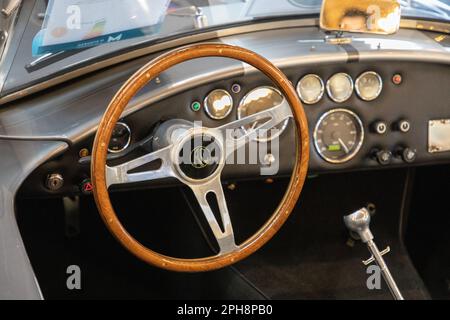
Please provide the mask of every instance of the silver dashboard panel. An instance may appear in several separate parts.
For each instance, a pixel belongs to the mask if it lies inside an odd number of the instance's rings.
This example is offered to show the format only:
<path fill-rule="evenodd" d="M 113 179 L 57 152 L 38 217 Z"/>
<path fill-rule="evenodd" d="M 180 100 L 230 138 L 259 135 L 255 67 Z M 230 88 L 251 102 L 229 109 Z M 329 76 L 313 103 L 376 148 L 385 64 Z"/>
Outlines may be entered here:
<path fill-rule="evenodd" d="M 450 151 L 450 119 L 440 119 L 438 120 L 433 120 L 429 121 L 428 126 L 429 130 L 428 131 L 428 153 L 438 153 L 443 152 Z"/>

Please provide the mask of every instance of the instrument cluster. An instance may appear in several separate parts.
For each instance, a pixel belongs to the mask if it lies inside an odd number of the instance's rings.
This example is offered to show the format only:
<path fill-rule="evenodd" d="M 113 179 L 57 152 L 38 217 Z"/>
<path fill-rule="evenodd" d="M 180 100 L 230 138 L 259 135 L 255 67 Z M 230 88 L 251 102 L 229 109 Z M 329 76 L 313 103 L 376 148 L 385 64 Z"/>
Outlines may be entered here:
<path fill-rule="evenodd" d="M 335 108 L 322 114 L 314 127 L 313 137 L 315 149 L 322 159 L 331 164 L 344 163 L 351 160 L 360 150 L 363 144 L 365 135 L 363 122 L 356 113 L 346 108 Z M 305 74 L 296 85 L 296 90 L 300 99 L 307 105 L 313 105 L 320 102 L 326 92 L 330 99 L 336 103 L 345 103 L 355 92 L 362 101 L 373 101 L 379 97 L 383 88 L 383 81 L 380 75 L 374 71 L 365 71 L 354 80 L 349 74 L 342 72 L 333 74 L 326 82 L 317 74 Z M 280 104 L 284 98 L 278 89 L 268 86 L 261 86 L 253 89 L 244 95 L 237 106 L 236 118 L 240 119 L 276 106 Z M 220 120 L 227 118 L 233 109 L 233 98 L 231 93 L 222 89 L 215 89 L 208 94 L 204 100 L 203 107 L 206 113 L 211 119 Z M 288 125 L 288 120 L 278 126 L 277 135 L 281 135 Z M 236 94 L 240 92 L 241 88 L 238 84 L 234 84 L 231 89 L 232 93 Z M 243 128 L 244 131 L 258 126 L 257 121 L 250 126 Z M 199 101 L 192 104 L 198 107 L 192 110 L 199 111 L 201 107 Z M 274 139 L 274 135 L 266 139 Z"/>
<path fill-rule="evenodd" d="M 347 101 L 352 96 L 354 89 L 359 97 L 360 98 L 365 101 L 373 101 L 381 94 L 383 87 L 383 82 L 381 76 L 377 73 L 373 71 L 367 71 L 363 73 L 354 81 L 350 75 L 344 72 L 336 73 L 329 78 L 326 83 L 326 91 L 331 100 L 337 103 L 342 103 Z M 321 100 L 325 91 L 325 84 L 321 77 L 315 74 L 308 74 L 301 78 L 297 85 L 297 92 L 303 103 L 311 105 L 311 104 L 315 104 Z"/>
<path fill-rule="evenodd" d="M 334 108 L 323 113 L 314 126 L 313 137 L 314 146 L 319 156 L 325 161 L 332 164 L 345 163 L 354 158 L 363 145 L 365 133 L 363 123 L 357 113 L 346 108 Z M 366 71 L 359 75 L 355 80 L 348 74 L 344 72 L 333 73 L 325 82 L 319 75 L 310 73 L 303 76 L 296 85 L 296 90 L 301 101 L 306 105 L 314 105 L 321 101 L 326 93 L 331 101 L 339 104 L 348 101 L 354 92 L 362 101 L 373 101 L 379 97 L 383 89 L 383 81 L 380 75 L 374 71 Z M 252 89 L 239 99 L 232 98 L 241 93 L 242 87 L 235 82 L 229 90 L 221 89 L 212 89 L 203 100 L 192 102 L 190 106 L 192 111 L 197 113 L 203 111 L 213 121 L 227 120 L 231 115 L 234 108 L 236 109 L 233 117 L 240 119 L 276 106 L 282 103 L 284 98 L 279 90 L 271 86 L 259 86 Z M 130 145 L 131 129 L 125 122 L 119 122 L 114 130 L 109 148 L 110 153 L 122 152 Z M 288 120 L 278 126 L 272 135 L 256 137 L 257 141 L 268 141 L 282 134 L 288 126 Z M 241 129 L 245 131 L 256 127 L 260 124 L 257 121 Z M 378 130 L 382 129 L 380 124 Z"/>

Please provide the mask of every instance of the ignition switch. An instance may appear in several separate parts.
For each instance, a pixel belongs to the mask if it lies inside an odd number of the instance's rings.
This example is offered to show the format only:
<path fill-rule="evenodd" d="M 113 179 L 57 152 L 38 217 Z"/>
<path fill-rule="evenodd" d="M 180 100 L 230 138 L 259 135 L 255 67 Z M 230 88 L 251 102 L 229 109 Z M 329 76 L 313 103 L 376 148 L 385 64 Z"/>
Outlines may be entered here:
<path fill-rule="evenodd" d="M 46 179 L 46 188 L 51 191 L 56 191 L 62 188 L 64 184 L 64 180 L 61 174 L 57 173 L 52 173 L 54 174 L 49 174 Z"/>

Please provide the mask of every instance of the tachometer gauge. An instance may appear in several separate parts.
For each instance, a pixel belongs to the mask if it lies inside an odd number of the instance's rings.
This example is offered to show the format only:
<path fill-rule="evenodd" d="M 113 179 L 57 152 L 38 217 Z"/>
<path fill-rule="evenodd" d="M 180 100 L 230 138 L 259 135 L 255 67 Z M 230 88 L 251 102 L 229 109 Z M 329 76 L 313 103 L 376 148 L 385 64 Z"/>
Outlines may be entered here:
<path fill-rule="evenodd" d="M 275 107 L 282 103 L 285 98 L 278 90 L 272 87 L 258 87 L 249 92 L 240 102 L 237 112 L 238 119 Z M 266 137 L 259 136 L 255 140 L 262 141 L 268 141 L 280 135 L 286 128 L 289 120 L 287 118 L 284 122 L 275 127 L 278 130 L 274 133 L 269 130 Z M 242 128 L 246 131 L 252 128 L 257 128 L 260 123 L 257 121 Z"/>
<path fill-rule="evenodd" d="M 355 83 L 356 92 L 360 98 L 366 101 L 371 101 L 376 99 L 380 94 L 382 90 L 383 84 L 382 79 L 378 73 L 371 71 L 367 71 L 360 75 L 357 79 Z"/>
<path fill-rule="evenodd" d="M 117 123 L 113 130 L 110 142 L 108 147 L 108 151 L 111 153 L 118 153 L 126 149 L 129 145 L 131 141 L 131 131 L 130 127 L 126 124 L 122 122 L 117 122 Z"/>
<path fill-rule="evenodd" d="M 337 73 L 332 76 L 327 82 L 327 91 L 330 98 L 334 101 L 338 103 L 344 102 L 350 98 L 353 92 L 354 87 L 353 80 L 349 74 L 345 73 Z"/>
<path fill-rule="evenodd" d="M 204 105 L 206 113 L 213 119 L 220 120 L 225 118 L 229 115 L 232 110 L 233 106 L 233 100 L 231 95 L 225 90 L 220 89 L 216 89 L 208 94 L 204 101 Z"/>
<path fill-rule="evenodd" d="M 309 104 L 313 104 L 319 102 L 322 97 L 324 93 L 324 84 L 322 80 L 318 75 L 312 74 L 308 74 L 303 77 L 297 84 L 297 92 L 300 98 L 304 103 Z"/>
<path fill-rule="evenodd" d="M 343 163 L 352 159 L 358 152 L 363 144 L 364 136 L 364 130 L 362 122 L 358 116 L 352 111 L 345 109 L 334 109 L 323 114 L 320 118 L 314 130 L 314 142 L 316 150 L 323 159 L 331 163 Z"/>

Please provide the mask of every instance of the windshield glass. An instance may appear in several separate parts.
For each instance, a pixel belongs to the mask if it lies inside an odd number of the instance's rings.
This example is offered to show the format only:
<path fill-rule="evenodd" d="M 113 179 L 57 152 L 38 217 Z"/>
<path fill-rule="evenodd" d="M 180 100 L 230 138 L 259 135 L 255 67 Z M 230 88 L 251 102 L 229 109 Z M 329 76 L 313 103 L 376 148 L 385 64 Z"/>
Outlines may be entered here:
<path fill-rule="evenodd" d="M 139 38 L 152 39 L 157 40 L 190 32 L 206 30 L 210 28 L 225 25 L 247 23 L 273 17 L 288 16 L 298 16 L 317 15 L 320 11 L 322 0 L 165 0 L 48 0 L 47 8 L 41 30 L 36 35 L 33 40 L 32 51 L 34 57 L 65 51 L 80 50 L 108 43 Z M 402 15 L 408 17 L 415 17 L 450 21 L 450 0 L 401 0 Z"/>

